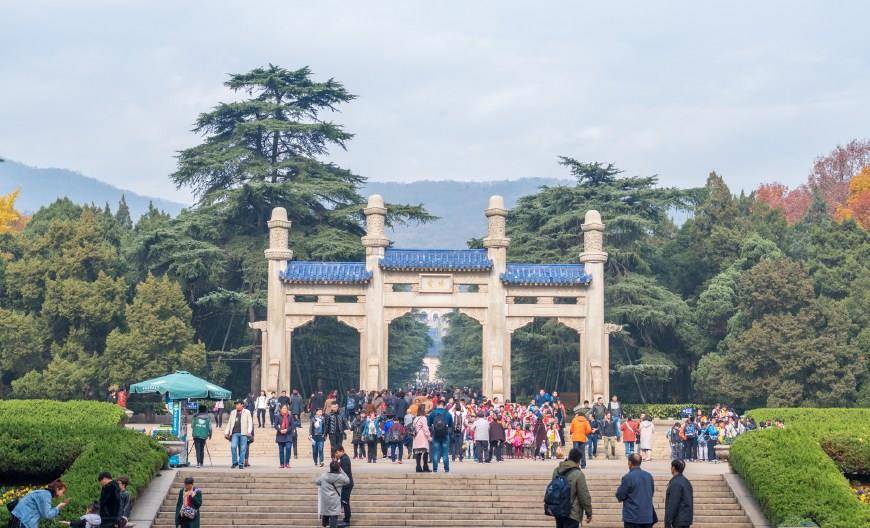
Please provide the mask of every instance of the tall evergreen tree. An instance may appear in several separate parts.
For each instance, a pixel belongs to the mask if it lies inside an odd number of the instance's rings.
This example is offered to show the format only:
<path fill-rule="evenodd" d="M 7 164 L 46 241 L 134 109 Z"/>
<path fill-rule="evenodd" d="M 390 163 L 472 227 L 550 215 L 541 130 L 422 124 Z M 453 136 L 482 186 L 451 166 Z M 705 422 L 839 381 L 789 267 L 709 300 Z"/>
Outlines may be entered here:
<path fill-rule="evenodd" d="M 124 193 L 122 195 L 115 215 L 115 219 L 119 226 L 127 230 L 132 229 L 133 225 L 132 219 L 130 213 L 129 207 L 126 201 Z"/>
<path fill-rule="evenodd" d="M 344 149 L 353 135 L 326 117 L 354 98 L 337 80 L 316 81 L 308 67 L 292 70 L 272 65 L 230 76 L 224 86 L 242 98 L 230 103 L 221 103 L 199 116 L 193 130 L 205 137 L 203 143 L 178 153 L 178 170 L 170 177 L 177 186 L 193 191 L 198 204 L 169 223 L 139 234 L 133 250 L 144 264 L 140 273 L 168 273 L 180 282 L 194 308 L 194 324 L 198 336 L 211 351 L 236 350 L 250 355 L 250 333 L 245 324 L 263 317 L 267 269 L 262 254 L 267 238 L 267 223 L 273 207 L 284 206 L 293 225 L 289 239 L 295 258 L 303 260 L 359 260 L 364 254 L 359 239 L 364 233 L 362 210 L 366 201 L 358 192 L 365 178 L 326 160 L 332 148 Z M 388 222 L 426 221 L 431 218 L 422 207 L 390 204 Z M 344 330 L 333 318 L 317 324 L 329 335 L 341 335 Z M 358 362 L 347 362 L 335 367 L 356 370 Z M 296 358 L 316 357 L 296 349 Z"/>

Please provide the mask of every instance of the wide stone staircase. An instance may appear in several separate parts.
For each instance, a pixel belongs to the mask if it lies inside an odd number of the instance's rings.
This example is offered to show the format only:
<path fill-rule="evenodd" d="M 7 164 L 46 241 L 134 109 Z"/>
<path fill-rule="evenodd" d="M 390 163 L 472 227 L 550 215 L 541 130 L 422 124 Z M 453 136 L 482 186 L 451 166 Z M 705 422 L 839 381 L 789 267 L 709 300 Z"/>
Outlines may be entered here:
<path fill-rule="evenodd" d="M 478 475 L 410 474 L 356 474 L 352 500 L 352 525 L 373 528 L 418 527 L 548 527 L 554 525 L 553 519 L 543 515 L 543 494 L 549 479 L 547 475 L 520 475 L 483 473 Z M 174 528 L 174 512 L 179 490 L 185 476 L 194 476 L 203 493 L 200 525 L 204 528 L 255 527 L 264 528 L 321 526 L 317 511 L 317 490 L 312 482 L 314 474 L 290 474 L 285 472 L 179 471 L 154 523 L 154 528 Z M 753 528 L 752 524 L 720 474 L 692 477 L 694 493 L 695 528 Z M 593 528 L 622 527 L 621 506 L 614 497 L 620 475 L 586 475 L 593 502 Z M 657 476 L 656 481 L 656 509 L 661 519 L 664 514 L 664 497 L 668 477 Z"/>

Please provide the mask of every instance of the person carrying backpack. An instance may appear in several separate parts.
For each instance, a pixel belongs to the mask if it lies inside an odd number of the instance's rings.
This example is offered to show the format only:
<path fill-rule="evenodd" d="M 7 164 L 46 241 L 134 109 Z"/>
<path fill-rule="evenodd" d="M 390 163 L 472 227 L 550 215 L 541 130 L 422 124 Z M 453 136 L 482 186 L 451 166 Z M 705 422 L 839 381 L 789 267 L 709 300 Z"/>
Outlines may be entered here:
<path fill-rule="evenodd" d="M 450 435 L 454 425 L 452 415 L 445 409 L 446 401 L 442 398 L 438 400 L 436 409 L 431 412 L 428 418 L 428 425 L 432 435 L 432 468 L 434 473 L 438 471 L 439 461 L 443 459 L 443 464 L 445 473 L 449 473 L 449 453 Z"/>
<path fill-rule="evenodd" d="M 695 461 L 697 458 L 699 427 L 695 422 L 693 417 L 689 417 L 684 429 L 683 433 L 685 437 L 684 455 L 688 461 Z"/>
<path fill-rule="evenodd" d="M 553 472 L 552 479 L 546 489 L 544 501 L 546 515 L 554 517 L 556 521 L 556 528 L 576 528 L 580 526 L 581 521 L 584 516 L 587 524 L 591 522 L 592 516 L 591 498 L 585 478 L 579 466 L 583 454 L 580 449 L 575 447 L 571 449 L 566 460 L 562 461 Z"/>
<path fill-rule="evenodd" d="M 388 420 L 385 426 L 385 431 L 386 441 L 389 447 L 390 458 L 393 463 L 397 463 L 397 451 L 398 453 L 398 463 L 402 463 L 404 455 L 403 450 L 403 444 L 406 434 L 405 427 L 400 419 L 393 418 Z"/>
<path fill-rule="evenodd" d="M 199 404 L 198 411 L 193 417 L 191 427 L 196 456 L 196 468 L 202 468 L 204 460 L 204 452 L 206 441 L 211 439 L 212 433 L 211 418 L 205 405 Z"/>

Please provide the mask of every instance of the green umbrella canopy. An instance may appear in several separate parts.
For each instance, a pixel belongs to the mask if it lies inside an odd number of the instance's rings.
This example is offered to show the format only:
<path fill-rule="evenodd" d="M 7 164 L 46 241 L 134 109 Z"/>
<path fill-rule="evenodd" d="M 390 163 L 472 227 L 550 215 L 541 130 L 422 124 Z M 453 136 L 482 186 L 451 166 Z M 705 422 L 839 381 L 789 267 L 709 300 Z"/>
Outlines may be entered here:
<path fill-rule="evenodd" d="M 163 395 L 168 393 L 171 400 L 189 399 L 231 399 L 231 392 L 185 371 L 175 371 L 177 372 L 137 383 L 130 386 L 130 394 L 159 393 Z"/>

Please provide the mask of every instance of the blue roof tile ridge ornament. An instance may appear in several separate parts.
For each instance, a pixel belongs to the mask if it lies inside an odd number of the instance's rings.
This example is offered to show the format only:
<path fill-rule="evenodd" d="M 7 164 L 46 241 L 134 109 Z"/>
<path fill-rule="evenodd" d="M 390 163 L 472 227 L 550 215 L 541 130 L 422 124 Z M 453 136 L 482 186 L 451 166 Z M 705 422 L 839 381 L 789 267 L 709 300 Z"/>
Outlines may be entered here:
<path fill-rule="evenodd" d="M 542 286 L 567 286 L 588 285 L 592 279 L 591 275 L 586 273 L 583 264 L 546 264 L 524 263 L 507 263 L 505 272 L 501 274 L 501 279 L 504 284 L 511 285 Z"/>
<path fill-rule="evenodd" d="M 368 284 L 373 274 L 366 270 L 365 262 L 337 262 L 303 261 L 292 260 L 287 262 L 287 267 L 285 271 L 281 272 L 280 277 L 284 282 L 294 284 Z"/>
<path fill-rule="evenodd" d="M 384 257 L 380 262 L 380 267 L 385 270 L 402 271 L 488 271 L 492 269 L 492 261 L 488 258 L 486 249 L 408 249 L 386 248 Z"/>

